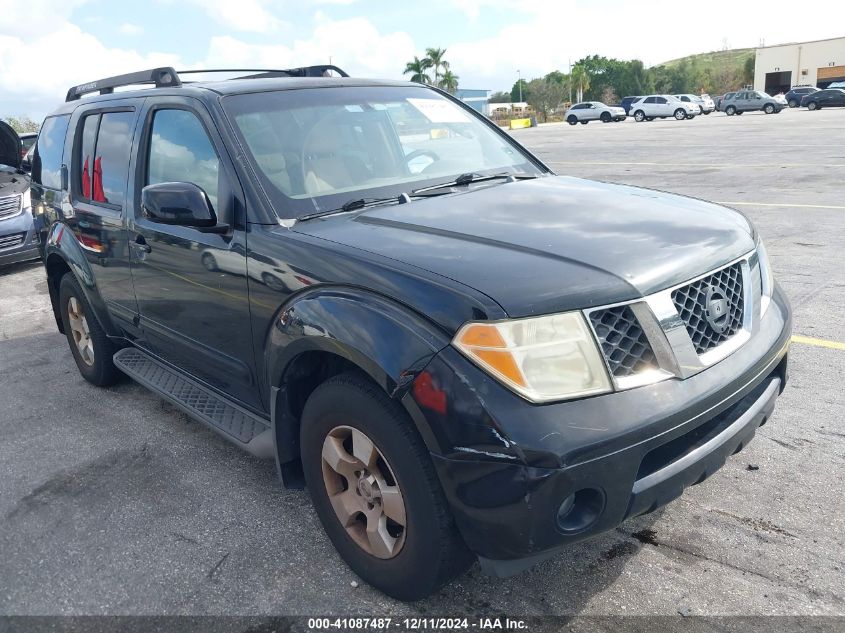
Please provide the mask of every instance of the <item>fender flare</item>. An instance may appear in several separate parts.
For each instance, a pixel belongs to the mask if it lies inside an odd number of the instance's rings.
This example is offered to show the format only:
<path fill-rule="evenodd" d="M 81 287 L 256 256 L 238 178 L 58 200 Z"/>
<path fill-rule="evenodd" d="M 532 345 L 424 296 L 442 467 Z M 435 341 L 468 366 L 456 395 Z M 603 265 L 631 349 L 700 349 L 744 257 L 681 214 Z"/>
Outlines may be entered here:
<path fill-rule="evenodd" d="M 89 304 L 92 308 L 95 317 L 108 336 L 121 336 L 120 331 L 114 324 L 109 316 L 107 308 L 97 289 L 94 273 L 81 246 L 71 230 L 61 222 L 56 222 L 49 229 L 46 236 L 44 250 L 44 261 L 48 276 L 48 287 L 53 308 L 59 330 L 63 330 L 58 301 L 60 278 L 51 279 L 50 272 L 57 257 L 61 260 L 75 276 Z"/>
<path fill-rule="evenodd" d="M 284 480 L 285 469 L 281 465 L 299 460 L 299 420 L 290 407 L 294 395 L 289 392 L 290 372 L 304 353 L 317 352 L 332 354 L 357 367 L 383 388 L 390 397 L 397 400 L 409 415 L 429 450 L 437 450 L 437 442 L 431 429 L 408 392 L 415 378 L 450 341 L 449 335 L 424 317 L 400 303 L 373 292 L 356 288 L 321 286 L 296 295 L 279 310 L 271 323 L 265 340 L 264 355 L 266 374 L 271 388 L 270 407 L 277 462 Z"/>

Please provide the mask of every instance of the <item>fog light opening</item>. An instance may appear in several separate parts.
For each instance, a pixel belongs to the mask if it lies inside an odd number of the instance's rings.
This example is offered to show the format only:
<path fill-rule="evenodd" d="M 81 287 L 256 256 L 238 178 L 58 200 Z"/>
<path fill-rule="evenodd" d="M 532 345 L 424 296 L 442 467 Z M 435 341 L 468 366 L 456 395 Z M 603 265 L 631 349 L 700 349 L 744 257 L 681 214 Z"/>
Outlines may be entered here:
<path fill-rule="evenodd" d="M 579 490 L 565 498 L 559 507 L 557 513 L 557 525 L 560 530 L 567 533 L 576 533 L 586 529 L 595 523 L 604 508 L 605 501 L 603 492 L 597 489 L 588 488 Z"/>

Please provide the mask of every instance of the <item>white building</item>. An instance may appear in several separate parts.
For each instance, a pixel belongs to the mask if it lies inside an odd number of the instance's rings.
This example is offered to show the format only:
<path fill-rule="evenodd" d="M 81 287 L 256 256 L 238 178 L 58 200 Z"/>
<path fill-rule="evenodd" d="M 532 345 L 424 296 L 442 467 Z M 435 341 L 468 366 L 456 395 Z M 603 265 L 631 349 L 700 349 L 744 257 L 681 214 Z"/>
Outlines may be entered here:
<path fill-rule="evenodd" d="M 845 81 L 845 37 L 799 43 L 794 43 L 756 48 L 754 88 L 772 94 L 786 92 L 794 85 L 811 85 L 823 88 L 833 81 Z"/>

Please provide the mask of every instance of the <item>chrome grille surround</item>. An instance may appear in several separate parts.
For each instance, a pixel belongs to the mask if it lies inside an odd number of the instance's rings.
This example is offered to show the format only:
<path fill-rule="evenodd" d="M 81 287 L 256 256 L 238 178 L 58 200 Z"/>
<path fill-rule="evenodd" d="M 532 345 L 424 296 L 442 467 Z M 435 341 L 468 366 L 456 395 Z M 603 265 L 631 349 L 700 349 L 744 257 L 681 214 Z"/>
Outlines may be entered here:
<path fill-rule="evenodd" d="M 19 215 L 22 211 L 22 195 L 20 194 L 6 196 L 0 197 L 0 219 L 7 219 Z"/>
<path fill-rule="evenodd" d="M 2 236 L 0 236 L 0 250 L 17 247 L 23 244 L 26 238 L 26 232 Z"/>
<path fill-rule="evenodd" d="M 602 350 L 608 371 L 617 390 L 623 390 L 657 382 L 673 377 L 683 379 L 690 377 L 727 357 L 749 340 L 761 313 L 762 280 L 756 248 L 744 256 L 690 280 L 639 299 L 583 310 L 584 314 Z M 705 281 L 733 279 L 741 310 L 732 314 L 729 334 L 708 347 L 696 346 L 687 323 L 682 316 L 673 297 L 677 291 L 699 286 Z M 644 339 L 649 345 L 654 358 L 650 366 L 639 365 L 621 376 L 613 359 L 615 348 L 607 349 L 605 330 L 596 327 L 603 315 L 621 307 L 627 307 L 634 316 Z M 620 352 L 615 352 L 615 358 L 620 358 Z M 733 274 L 725 273 L 735 269 Z"/>

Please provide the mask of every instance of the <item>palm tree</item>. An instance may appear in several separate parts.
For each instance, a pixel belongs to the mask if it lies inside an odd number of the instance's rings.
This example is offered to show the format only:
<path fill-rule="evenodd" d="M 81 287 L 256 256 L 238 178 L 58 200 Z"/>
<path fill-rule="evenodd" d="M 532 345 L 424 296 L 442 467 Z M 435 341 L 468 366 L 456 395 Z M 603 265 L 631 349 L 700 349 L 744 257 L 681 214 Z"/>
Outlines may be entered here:
<path fill-rule="evenodd" d="M 449 67 L 449 63 L 445 59 L 446 49 L 436 48 L 426 48 L 426 59 L 428 59 L 430 63 L 430 67 L 434 67 L 434 81 L 435 85 L 439 85 L 439 81 L 441 77 L 440 70 L 442 66 L 444 71 L 447 71 Z"/>
<path fill-rule="evenodd" d="M 414 56 L 414 60 L 407 63 L 403 74 L 412 74 L 410 81 L 427 85 L 431 83 L 431 78 L 426 74 L 426 70 L 431 67 L 431 60 L 427 58 L 420 59 L 416 56 Z"/>
<path fill-rule="evenodd" d="M 439 87 L 453 95 L 458 90 L 458 84 L 459 76 L 455 75 L 450 69 L 446 69 L 441 78 L 440 77 Z"/>
<path fill-rule="evenodd" d="M 574 87 L 577 86 L 577 94 L 579 102 L 583 100 L 584 92 L 590 88 L 590 77 L 586 68 L 582 64 L 577 64 L 571 68 L 571 72 L 570 79 Z"/>

